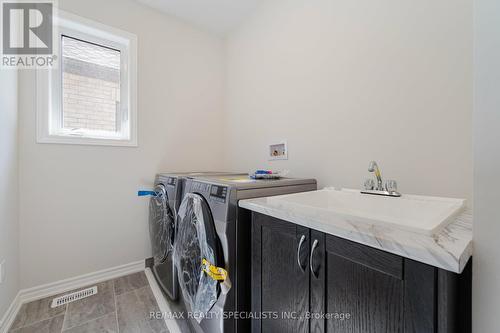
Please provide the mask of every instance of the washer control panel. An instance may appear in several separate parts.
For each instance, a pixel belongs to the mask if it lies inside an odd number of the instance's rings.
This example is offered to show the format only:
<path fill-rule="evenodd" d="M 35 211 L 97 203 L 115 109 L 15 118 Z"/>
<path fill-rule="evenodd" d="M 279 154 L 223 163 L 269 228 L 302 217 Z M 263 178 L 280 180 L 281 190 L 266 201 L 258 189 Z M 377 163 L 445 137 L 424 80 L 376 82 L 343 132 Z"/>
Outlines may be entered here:
<path fill-rule="evenodd" d="M 192 192 L 209 193 L 210 189 L 210 184 L 199 182 L 193 182 L 190 189 Z"/>
<path fill-rule="evenodd" d="M 167 186 L 175 187 L 177 180 L 177 178 L 173 177 L 169 177 L 167 180 Z"/>
<path fill-rule="evenodd" d="M 211 185 L 210 193 L 210 197 L 211 199 L 219 202 L 224 203 L 226 202 L 227 192 L 227 187 L 223 186 L 213 185 Z"/>

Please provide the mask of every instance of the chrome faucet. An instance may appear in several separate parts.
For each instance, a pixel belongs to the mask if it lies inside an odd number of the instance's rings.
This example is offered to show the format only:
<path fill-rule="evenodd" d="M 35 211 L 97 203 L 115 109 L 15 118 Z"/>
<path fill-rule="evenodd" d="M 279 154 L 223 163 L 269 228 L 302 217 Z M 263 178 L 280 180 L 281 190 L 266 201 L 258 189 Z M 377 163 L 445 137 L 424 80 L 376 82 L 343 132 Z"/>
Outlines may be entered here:
<path fill-rule="evenodd" d="M 401 195 L 397 190 L 397 182 L 394 180 L 390 180 L 386 181 L 384 186 L 380 169 L 378 165 L 375 161 L 371 161 L 368 168 L 368 171 L 375 174 L 377 183 L 376 187 L 373 179 L 366 180 L 364 185 L 365 189 L 360 193 L 366 194 L 387 196 L 394 197 L 400 197 Z"/>
<path fill-rule="evenodd" d="M 382 178 L 380 170 L 376 161 L 371 161 L 368 168 L 368 171 L 372 173 L 373 172 L 374 173 L 377 180 L 377 186 L 376 190 L 380 191 L 384 191 Z"/>

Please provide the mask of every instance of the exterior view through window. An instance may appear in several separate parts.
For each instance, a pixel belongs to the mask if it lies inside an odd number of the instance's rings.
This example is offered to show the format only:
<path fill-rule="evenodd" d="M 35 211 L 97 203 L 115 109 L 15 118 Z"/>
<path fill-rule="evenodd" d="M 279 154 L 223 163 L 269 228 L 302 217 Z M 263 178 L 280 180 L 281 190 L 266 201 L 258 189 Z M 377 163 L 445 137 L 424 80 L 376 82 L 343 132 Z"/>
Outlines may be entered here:
<path fill-rule="evenodd" d="M 120 51 L 63 35 L 61 43 L 62 47 L 62 127 L 67 130 L 98 134 L 100 135 L 113 134 L 120 131 L 122 118 L 120 112 Z"/>

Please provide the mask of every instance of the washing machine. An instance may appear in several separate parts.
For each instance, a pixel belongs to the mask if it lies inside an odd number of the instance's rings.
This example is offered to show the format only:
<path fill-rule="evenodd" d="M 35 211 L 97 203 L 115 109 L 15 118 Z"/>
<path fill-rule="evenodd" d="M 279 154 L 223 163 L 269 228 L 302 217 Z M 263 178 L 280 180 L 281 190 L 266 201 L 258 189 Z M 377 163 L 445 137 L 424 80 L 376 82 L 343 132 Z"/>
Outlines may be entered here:
<path fill-rule="evenodd" d="M 151 269 L 162 291 L 172 300 L 177 300 L 178 296 L 178 290 L 177 275 L 172 258 L 172 250 L 175 243 L 176 229 L 176 221 L 177 211 L 182 200 L 185 179 L 189 177 L 200 176 L 233 175 L 242 175 L 241 173 L 219 172 L 191 172 L 189 173 L 161 173 L 156 176 L 154 186 L 154 190 L 151 196 L 149 207 L 149 227 L 153 256 L 153 263 Z"/>
<path fill-rule="evenodd" d="M 204 176 L 186 179 L 184 197 L 177 214 L 177 236 L 173 253 L 174 263 L 177 268 L 180 295 L 190 316 L 189 321 L 193 332 L 216 333 L 250 332 L 250 319 L 238 319 L 231 317 L 231 313 L 249 313 L 251 303 L 250 285 L 251 241 L 251 213 L 247 210 L 238 207 L 238 200 L 317 190 L 317 184 L 315 179 L 299 179 L 285 178 L 277 180 L 255 180 L 245 176 Z"/>

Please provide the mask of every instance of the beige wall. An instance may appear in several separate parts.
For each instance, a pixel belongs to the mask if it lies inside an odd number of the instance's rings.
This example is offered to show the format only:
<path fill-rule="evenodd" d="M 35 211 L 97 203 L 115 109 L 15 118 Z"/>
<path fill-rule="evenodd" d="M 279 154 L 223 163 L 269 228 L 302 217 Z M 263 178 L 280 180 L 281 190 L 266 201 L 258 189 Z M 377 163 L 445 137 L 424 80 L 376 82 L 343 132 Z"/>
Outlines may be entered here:
<path fill-rule="evenodd" d="M 256 14 L 228 39 L 227 70 L 226 161 L 231 168 L 251 170 L 256 168 L 289 169 L 293 175 L 317 177 L 321 186 L 329 185 L 360 188 L 367 174 L 369 160 L 378 160 L 385 176 L 398 180 L 401 192 L 471 198 L 472 186 L 471 112 L 472 108 L 472 0 L 415 1 L 401 0 L 352 1 L 326 0 L 303 1 L 299 0 L 270 0 L 265 3 Z M 288 140 L 290 160 L 269 163 L 267 159 L 267 145 L 284 139 Z"/>
<path fill-rule="evenodd" d="M 500 184 L 499 172 L 500 168 L 500 55 L 500 20 L 500 3 L 496 0 L 475 0 L 474 17 L 475 34 L 474 39 L 475 43 L 474 86 L 475 97 L 474 114 L 474 166 L 475 170 L 474 185 L 474 254 L 473 297 L 473 333 L 495 333 L 499 331 L 498 309 L 500 308 L 500 244 L 499 240 L 500 228 L 499 192 Z"/>
<path fill-rule="evenodd" d="M 135 196 L 138 189 L 151 187 L 155 172 L 193 169 L 221 169 L 222 143 L 221 125 L 223 97 L 224 45 L 222 40 L 193 28 L 178 20 L 146 8 L 132 1 L 116 0 L 64 0 L 59 2 L 63 10 L 136 34 L 138 38 L 138 90 L 139 148 L 134 148 L 39 144 L 35 142 L 35 82 L 32 73 L 25 71 L 21 75 L 20 122 L 20 189 L 22 194 L 20 223 L 21 233 L 21 285 L 25 288 L 144 259 L 151 255 L 147 218 L 147 199 Z"/>
<path fill-rule="evenodd" d="M 17 76 L 17 71 L 2 69 L 0 72 L 0 262 L 5 261 L 5 270 L 6 274 L 4 283 L 0 285 L 0 321 L 17 293 L 19 288 L 19 238 L 18 215 L 18 137 Z"/>

